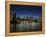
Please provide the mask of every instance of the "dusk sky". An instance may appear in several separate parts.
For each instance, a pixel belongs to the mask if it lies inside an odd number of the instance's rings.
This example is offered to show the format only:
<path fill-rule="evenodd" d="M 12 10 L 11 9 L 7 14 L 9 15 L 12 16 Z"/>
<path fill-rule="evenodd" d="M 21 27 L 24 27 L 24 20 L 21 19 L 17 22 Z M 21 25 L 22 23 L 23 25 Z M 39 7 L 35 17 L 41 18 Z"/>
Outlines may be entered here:
<path fill-rule="evenodd" d="M 24 5 L 11 5 L 10 7 L 11 11 L 11 15 L 13 15 L 16 11 L 16 16 L 31 16 L 36 17 L 40 17 L 42 12 L 42 7 L 40 6 L 30 6 L 26 5 L 28 6 Z"/>

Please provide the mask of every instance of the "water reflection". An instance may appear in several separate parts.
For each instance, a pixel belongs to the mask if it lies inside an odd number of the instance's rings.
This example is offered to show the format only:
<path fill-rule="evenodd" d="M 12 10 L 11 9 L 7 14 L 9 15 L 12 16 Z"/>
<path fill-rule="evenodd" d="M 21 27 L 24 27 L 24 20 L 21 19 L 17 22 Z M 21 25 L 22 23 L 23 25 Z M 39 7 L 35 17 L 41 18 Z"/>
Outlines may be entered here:
<path fill-rule="evenodd" d="M 16 32 L 23 32 L 34 31 L 39 31 L 40 29 L 40 25 L 41 27 L 40 23 L 36 23 L 34 22 L 30 23 L 27 21 L 22 21 L 18 24 L 17 22 L 15 29 Z M 13 26 L 14 27 L 12 23 L 11 25 L 11 29 L 13 30 Z"/>

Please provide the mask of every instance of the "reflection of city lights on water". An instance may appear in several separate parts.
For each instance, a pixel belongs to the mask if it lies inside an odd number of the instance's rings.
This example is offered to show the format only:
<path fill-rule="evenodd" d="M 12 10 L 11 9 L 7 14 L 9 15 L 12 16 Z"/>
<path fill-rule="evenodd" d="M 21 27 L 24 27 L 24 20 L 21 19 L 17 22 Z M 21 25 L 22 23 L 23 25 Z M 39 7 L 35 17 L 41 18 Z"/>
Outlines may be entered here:
<path fill-rule="evenodd" d="M 20 22 L 22 23 L 15 25 L 17 26 L 17 30 L 21 31 L 24 30 L 31 30 L 29 29 L 33 30 L 31 29 L 36 29 L 36 25 L 39 25 L 39 23 L 35 24 L 37 23 L 28 23 L 28 21 L 23 21 L 25 22 Z"/>

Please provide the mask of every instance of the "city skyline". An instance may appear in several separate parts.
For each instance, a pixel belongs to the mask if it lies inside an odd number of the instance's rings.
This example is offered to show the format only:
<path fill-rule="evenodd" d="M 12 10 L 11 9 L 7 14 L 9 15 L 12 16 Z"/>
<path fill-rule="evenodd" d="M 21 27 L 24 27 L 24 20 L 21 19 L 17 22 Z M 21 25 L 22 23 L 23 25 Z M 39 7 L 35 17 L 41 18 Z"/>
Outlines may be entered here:
<path fill-rule="evenodd" d="M 42 7 L 41 6 L 37 6 L 29 5 L 31 6 L 27 5 L 17 5 L 11 4 L 10 7 L 10 20 L 11 28 L 11 32 L 24 32 L 37 31 L 42 31 L 42 21 L 41 23 L 42 19 L 41 17 L 43 16 L 41 16 L 42 14 Z"/>

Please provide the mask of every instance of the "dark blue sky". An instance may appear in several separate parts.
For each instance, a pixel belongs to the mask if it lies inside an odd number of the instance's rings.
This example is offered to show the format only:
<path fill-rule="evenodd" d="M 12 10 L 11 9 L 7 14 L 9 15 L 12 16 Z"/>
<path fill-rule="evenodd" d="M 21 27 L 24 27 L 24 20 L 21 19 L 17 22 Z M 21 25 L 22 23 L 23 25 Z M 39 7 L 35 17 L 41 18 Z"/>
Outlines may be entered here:
<path fill-rule="evenodd" d="M 16 16 L 31 16 L 36 17 L 34 16 L 38 17 L 41 16 L 42 11 L 42 7 L 40 6 L 30 6 L 26 5 L 28 6 L 24 5 L 11 5 L 10 7 L 11 11 L 10 9 L 11 13 L 12 16 L 16 11 Z"/>

